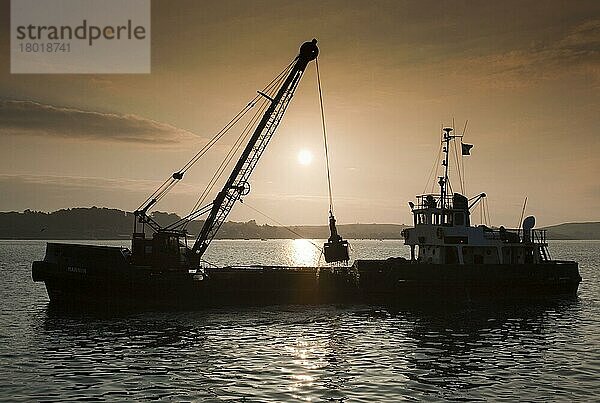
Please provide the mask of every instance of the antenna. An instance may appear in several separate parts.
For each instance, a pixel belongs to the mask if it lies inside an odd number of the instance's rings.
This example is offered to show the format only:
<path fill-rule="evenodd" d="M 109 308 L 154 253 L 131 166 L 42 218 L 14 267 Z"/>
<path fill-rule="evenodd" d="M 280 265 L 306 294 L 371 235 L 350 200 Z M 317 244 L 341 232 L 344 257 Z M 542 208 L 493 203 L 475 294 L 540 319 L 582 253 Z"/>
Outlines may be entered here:
<path fill-rule="evenodd" d="M 520 232 L 524 214 L 525 212 L 527 201 L 527 195 L 524 200 L 524 202 L 521 214 L 518 225 L 518 232 Z"/>

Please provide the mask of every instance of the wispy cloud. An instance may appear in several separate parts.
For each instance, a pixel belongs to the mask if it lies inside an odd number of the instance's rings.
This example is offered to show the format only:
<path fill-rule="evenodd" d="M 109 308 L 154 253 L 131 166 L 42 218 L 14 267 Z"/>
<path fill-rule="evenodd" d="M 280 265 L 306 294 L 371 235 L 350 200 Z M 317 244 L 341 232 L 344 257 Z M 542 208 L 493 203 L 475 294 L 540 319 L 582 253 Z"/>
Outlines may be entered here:
<path fill-rule="evenodd" d="M 475 71 L 483 72 L 479 84 L 488 85 L 494 87 L 503 87 L 514 88 L 527 87 L 540 81 L 555 80 L 565 76 L 571 76 L 575 74 L 583 74 L 591 77 L 598 84 L 600 80 L 600 19 L 594 19 L 575 25 L 565 32 L 559 39 L 540 41 L 531 44 L 526 48 L 514 49 L 500 53 L 467 59 L 461 67 L 466 74 L 471 74 Z"/>
<path fill-rule="evenodd" d="M 450 54 L 441 66 L 437 60 L 411 67 L 406 72 L 420 78 L 440 78 L 443 84 L 454 81 L 460 87 L 489 90 L 527 90 L 545 83 L 553 82 L 574 83 L 579 80 L 595 87 L 600 87 L 600 19 L 591 19 L 565 27 L 557 27 L 543 36 L 539 34 L 527 41 L 505 40 L 507 46 L 494 46 L 487 37 L 479 40 L 486 44 L 476 51 L 470 49 L 459 51 L 454 55 Z M 416 88 L 415 95 L 420 95 L 420 88 Z"/>
<path fill-rule="evenodd" d="M 188 141 L 197 137 L 193 133 L 173 126 L 134 115 L 96 112 L 44 104 L 32 101 L 10 100 L 0 100 L 0 129 L 4 134 L 24 136 L 40 136 L 111 142 L 125 142 L 152 145 L 173 145 Z"/>
<path fill-rule="evenodd" d="M 145 180 L 121 178 L 109 178 L 74 176 L 42 175 L 20 174 L 0 174 L 0 184 L 12 184 L 19 183 L 37 186 L 44 186 L 59 187 L 65 189 L 75 190 L 80 189 L 94 189 L 110 191 L 124 191 L 137 192 L 143 194 L 153 192 L 161 183 L 161 181 Z M 177 194 L 186 194 L 196 195 L 202 190 L 200 186 L 181 183 L 172 190 Z"/>
<path fill-rule="evenodd" d="M 44 211 L 51 211 L 62 208 L 69 208 L 79 206 L 97 206 L 114 207 L 130 211 L 138 207 L 163 181 L 135 180 L 124 178 L 108 178 L 77 176 L 43 175 L 28 174 L 0 174 L 0 210 L 10 210 L 21 211 L 26 208 Z M 201 186 L 180 183 L 160 205 L 159 209 L 169 211 L 186 212 L 201 190 Z"/>

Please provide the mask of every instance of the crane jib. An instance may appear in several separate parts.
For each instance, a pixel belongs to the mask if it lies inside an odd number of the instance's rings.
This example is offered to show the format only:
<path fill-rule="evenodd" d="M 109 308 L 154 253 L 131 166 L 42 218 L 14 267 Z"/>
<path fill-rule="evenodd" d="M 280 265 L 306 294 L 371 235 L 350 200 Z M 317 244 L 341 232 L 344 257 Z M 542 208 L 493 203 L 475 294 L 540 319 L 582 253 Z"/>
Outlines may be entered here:
<path fill-rule="evenodd" d="M 285 80 L 271 101 L 270 105 L 259 122 L 224 186 L 213 202 L 211 210 L 192 249 L 194 263 L 199 262 L 201 257 L 224 222 L 236 202 L 242 195 L 247 193 L 249 189 L 248 181 L 252 172 L 256 166 L 265 149 L 276 130 L 293 96 L 301 78 L 309 62 L 315 59 L 318 55 L 317 41 L 314 39 L 303 44 L 293 66 Z"/>

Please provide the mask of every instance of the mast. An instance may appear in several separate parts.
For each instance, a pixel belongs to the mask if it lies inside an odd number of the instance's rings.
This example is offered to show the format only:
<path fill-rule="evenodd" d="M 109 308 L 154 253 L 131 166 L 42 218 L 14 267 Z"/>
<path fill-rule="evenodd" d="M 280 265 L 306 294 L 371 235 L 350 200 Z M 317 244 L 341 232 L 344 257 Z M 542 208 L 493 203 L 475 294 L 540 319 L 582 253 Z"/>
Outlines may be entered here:
<path fill-rule="evenodd" d="M 193 247 L 191 259 L 193 263 L 199 263 L 200 259 L 219 229 L 226 219 L 236 201 L 250 191 L 248 180 L 272 136 L 275 132 L 291 100 L 308 63 L 316 58 L 318 54 L 317 39 L 303 44 L 293 66 L 284 82 L 274 97 L 269 99 L 271 102 L 257 126 L 224 186 L 213 201 L 211 210 Z"/>
<path fill-rule="evenodd" d="M 440 193 L 441 197 L 440 206 L 441 210 L 445 210 L 445 209 L 450 207 L 446 202 L 449 179 L 448 172 L 449 174 L 449 155 L 450 141 L 460 137 L 461 139 L 464 135 L 451 135 L 454 129 L 450 127 L 442 128 L 443 132 L 442 143 L 443 144 L 442 151 L 444 155 L 443 159 L 442 164 L 444 168 L 444 176 L 439 178 L 438 184 L 440 185 Z"/>
<path fill-rule="evenodd" d="M 444 169 L 444 176 L 439 178 L 440 191 L 441 197 L 441 208 L 443 211 L 446 207 L 446 199 L 448 178 L 449 162 L 448 153 L 449 155 L 449 143 L 451 138 L 450 134 L 454 129 L 447 127 L 443 129 L 443 136 L 442 140 L 443 146 L 442 150 L 444 154 L 444 158 L 442 162 Z"/>

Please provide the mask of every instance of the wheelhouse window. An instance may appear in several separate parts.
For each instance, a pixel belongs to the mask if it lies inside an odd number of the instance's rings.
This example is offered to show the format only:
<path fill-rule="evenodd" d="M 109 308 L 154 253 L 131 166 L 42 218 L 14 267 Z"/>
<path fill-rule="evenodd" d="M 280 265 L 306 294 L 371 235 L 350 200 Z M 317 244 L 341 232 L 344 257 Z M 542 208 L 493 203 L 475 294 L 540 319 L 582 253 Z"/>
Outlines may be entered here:
<path fill-rule="evenodd" d="M 431 224 L 432 220 L 431 214 L 429 213 L 419 213 L 417 216 L 417 224 Z"/>
<path fill-rule="evenodd" d="M 446 213 L 445 217 L 446 219 L 446 223 L 451 226 L 453 225 L 453 217 L 452 213 Z"/>

